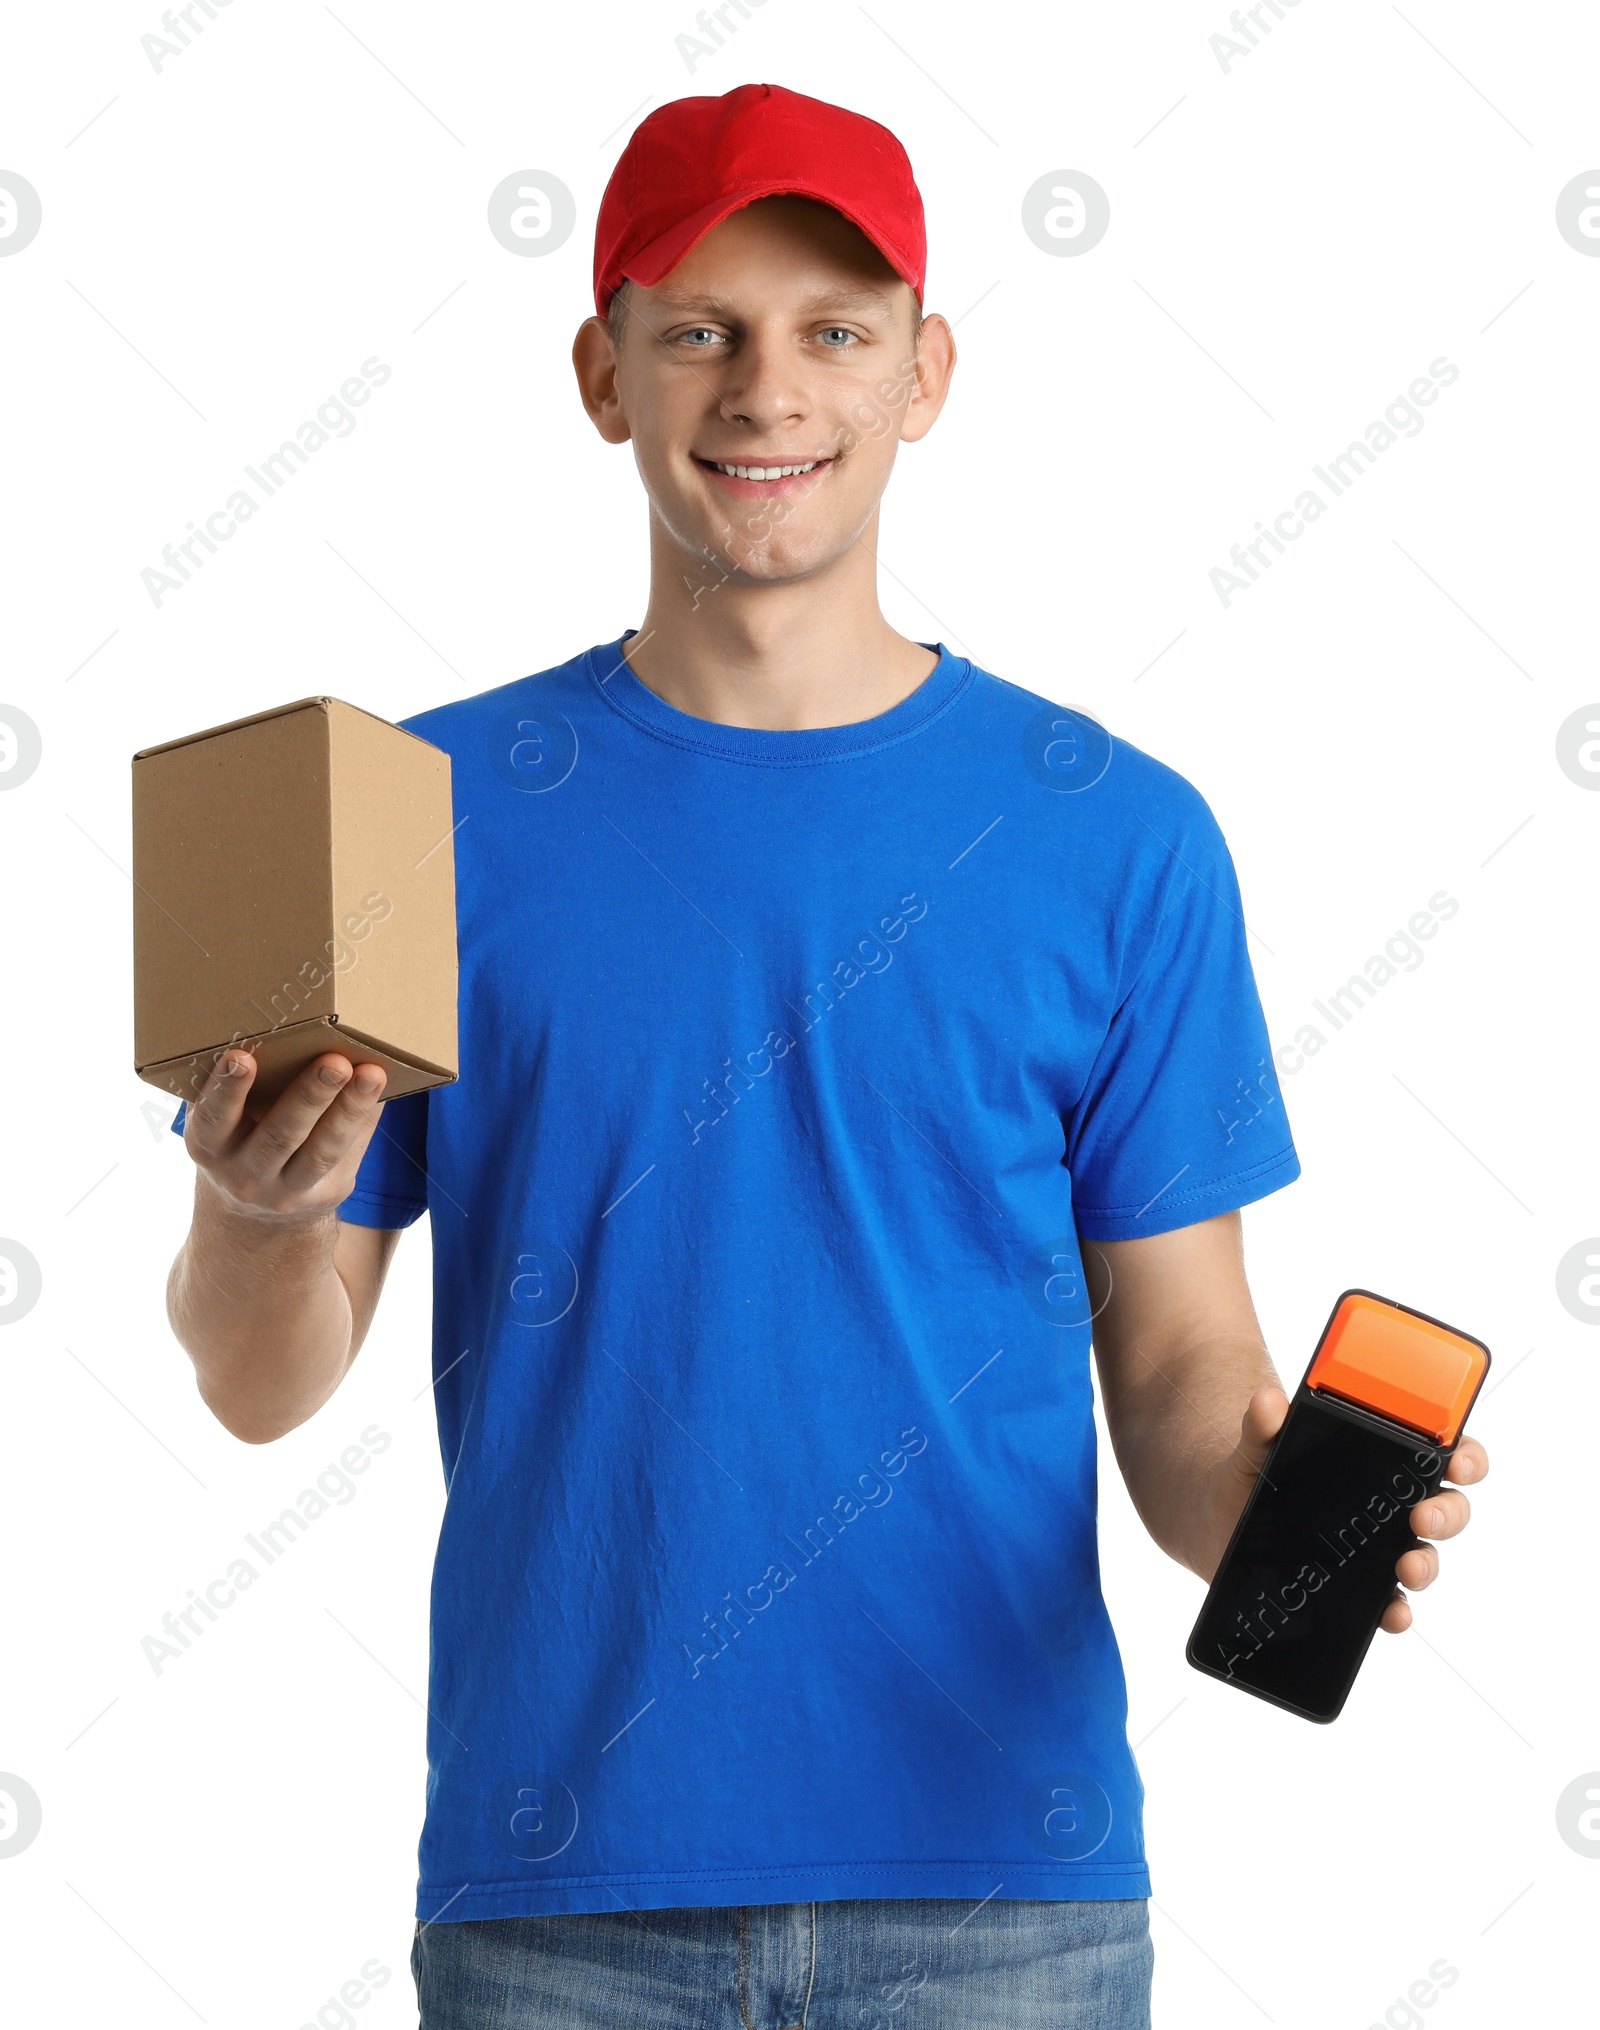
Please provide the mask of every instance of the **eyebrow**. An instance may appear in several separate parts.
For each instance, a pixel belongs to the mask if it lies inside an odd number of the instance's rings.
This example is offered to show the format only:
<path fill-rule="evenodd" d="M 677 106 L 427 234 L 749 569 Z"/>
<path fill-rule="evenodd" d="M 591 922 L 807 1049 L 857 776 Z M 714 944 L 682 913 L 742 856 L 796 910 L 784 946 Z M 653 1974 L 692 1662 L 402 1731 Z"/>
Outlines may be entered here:
<path fill-rule="evenodd" d="M 892 299 L 889 291 L 874 284 L 830 286 L 804 299 L 797 307 L 802 313 L 834 307 L 888 307 Z M 658 297 L 659 307 L 677 313 L 702 313 L 716 316 L 727 321 L 736 321 L 738 314 L 737 307 L 726 299 L 710 295 L 689 297 L 665 292 Z"/>

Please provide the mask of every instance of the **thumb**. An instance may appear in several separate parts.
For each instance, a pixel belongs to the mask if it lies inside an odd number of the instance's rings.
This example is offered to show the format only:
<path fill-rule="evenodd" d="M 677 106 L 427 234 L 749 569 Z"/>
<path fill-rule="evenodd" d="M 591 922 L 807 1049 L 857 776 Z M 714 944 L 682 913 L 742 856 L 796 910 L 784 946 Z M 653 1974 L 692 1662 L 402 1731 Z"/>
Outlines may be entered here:
<path fill-rule="evenodd" d="M 1275 1385 L 1264 1385 L 1253 1393 L 1241 1418 L 1240 1436 L 1229 1466 L 1248 1484 L 1254 1484 L 1269 1450 L 1288 1413 L 1289 1401 L 1283 1390 Z"/>

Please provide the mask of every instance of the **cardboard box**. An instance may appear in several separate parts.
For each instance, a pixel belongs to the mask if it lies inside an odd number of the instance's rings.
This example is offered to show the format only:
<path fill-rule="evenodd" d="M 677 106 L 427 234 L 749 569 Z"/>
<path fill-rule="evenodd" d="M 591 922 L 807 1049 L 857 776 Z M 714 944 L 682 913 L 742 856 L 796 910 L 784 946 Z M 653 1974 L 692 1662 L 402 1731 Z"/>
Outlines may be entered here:
<path fill-rule="evenodd" d="M 337 698 L 313 697 L 139 751 L 133 758 L 135 1069 L 142 1079 L 188 1099 L 198 1095 L 223 1048 L 246 1046 L 258 1060 L 249 1109 L 257 1116 L 312 1059 L 331 1048 L 385 1066 L 388 1098 L 449 1082 L 457 1077 L 455 895 L 450 757 L 432 744 Z"/>

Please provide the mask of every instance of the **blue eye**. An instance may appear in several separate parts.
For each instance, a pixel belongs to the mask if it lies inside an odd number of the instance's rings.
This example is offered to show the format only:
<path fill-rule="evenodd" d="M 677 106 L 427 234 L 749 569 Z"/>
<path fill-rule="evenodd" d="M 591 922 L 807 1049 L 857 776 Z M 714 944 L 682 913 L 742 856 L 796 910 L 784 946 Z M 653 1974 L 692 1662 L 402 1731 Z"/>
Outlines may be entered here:
<path fill-rule="evenodd" d="M 825 342 L 837 339 L 846 343 L 854 342 L 854 333 L 844 327 L 826 327 L 821 334 Z"/>

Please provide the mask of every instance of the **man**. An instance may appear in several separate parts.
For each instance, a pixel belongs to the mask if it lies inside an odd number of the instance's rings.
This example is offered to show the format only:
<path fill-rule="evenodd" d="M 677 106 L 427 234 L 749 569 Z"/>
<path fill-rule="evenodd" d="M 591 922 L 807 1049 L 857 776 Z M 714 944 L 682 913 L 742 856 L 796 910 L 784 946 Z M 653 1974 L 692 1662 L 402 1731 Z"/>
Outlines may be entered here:
<path fill-rule="evenodd" d="M 248 1053 L 229 1052 L 181 1131 L 199 1169 L 193 1230 L 171 1276 L 170 1312 L 209 1406 L 242 1440 L 270 1442 L 329 1398 L 364 1340 L 400 1229 L 431 1215 L 435 1389 L 448 1496 L 434 1579 L 427 1810 L 413 1958 L 425 2026 L 646 2024 L 667 2030 L 1148 2024 L 1148 1884 L 1121 1666 L 1098 1583 L 1090 1332 L 1119 1467 L 1156 1542 L 1204 1579 L 1213 1571 L 1286 1406 L 1244 1282 L 1238 1209 L 1299 1174 L 1256 994 L 1230 854 L 1203 798 L 1178 775 L 1087 719 L 887 626 L 874 587 L 879 505 L 897 450 L 932 428 L 955 365 L 949 324 L 922 309 L 922 206 L 900 145 L 872 121 L 770 86 L 653 113 L 618 162 L 597 221 L 595 305 L 573 348 L 581 399 L 605 441 L 631 444 L 649 505 L 651 593 L 641 626 L 552 670 L 405 721 L 453 757 L 461 976 L 460 1082 L 381 1107 L 382 1071 L 329 1052 L 252 1126 Z M 1452 1489 L 1413 1512 L 1419 1536 L 1453 1536 L 1468 1506 Z M 1396 1567 L 1414 1589 L 1438 1568 L 1429 1544 Z M 1471 1440 L 1451 1460 L 1458 1483 L 1487 1469 Z"/>

